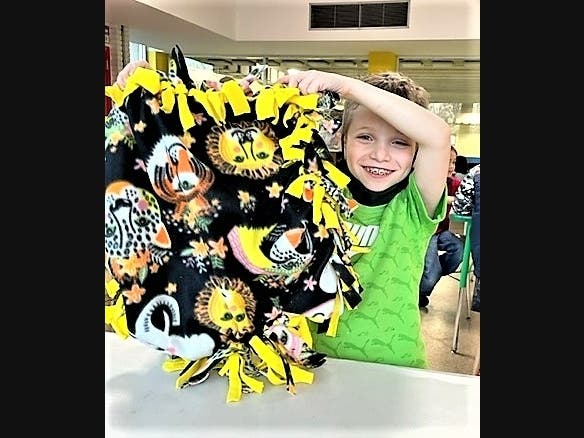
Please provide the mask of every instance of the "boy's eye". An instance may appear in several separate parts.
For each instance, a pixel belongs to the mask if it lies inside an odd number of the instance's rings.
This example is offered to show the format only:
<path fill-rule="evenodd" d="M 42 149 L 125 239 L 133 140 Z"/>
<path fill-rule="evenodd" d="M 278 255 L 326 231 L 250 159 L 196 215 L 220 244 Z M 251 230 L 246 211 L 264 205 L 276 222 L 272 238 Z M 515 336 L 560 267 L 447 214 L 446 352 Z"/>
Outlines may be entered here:
<path fill-rule="evenodd" d="M 367 140 L 372 140 L 372 137 L 369 135 L 362 134 L 357 136 L 358 139 Z"/>

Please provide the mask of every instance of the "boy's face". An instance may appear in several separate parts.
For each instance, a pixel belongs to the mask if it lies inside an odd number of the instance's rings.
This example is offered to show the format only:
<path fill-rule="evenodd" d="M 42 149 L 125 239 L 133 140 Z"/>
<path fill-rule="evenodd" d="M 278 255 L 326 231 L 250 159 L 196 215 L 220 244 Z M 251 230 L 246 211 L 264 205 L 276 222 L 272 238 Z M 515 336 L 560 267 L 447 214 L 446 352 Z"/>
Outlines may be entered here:
<path fill-rule="evenodd" d="M 406 178 L 411 169 L 416 148 L 415 142 L 398 131 L 392 126 L 363 106 L 359 106 L 354 112 L 345 138 L 345 158 L 350 171 L 367 189 L 377 192 L 385 190 Z"/>
<path fill-rule="evenodd" d="M 448 174 L 449 176 L 453 174 L 455 172 L 455 168 L 457 155 L 455 151 L 453 150 L 451 150 L 450 155 L 450 159 L 449 163 Z"/>

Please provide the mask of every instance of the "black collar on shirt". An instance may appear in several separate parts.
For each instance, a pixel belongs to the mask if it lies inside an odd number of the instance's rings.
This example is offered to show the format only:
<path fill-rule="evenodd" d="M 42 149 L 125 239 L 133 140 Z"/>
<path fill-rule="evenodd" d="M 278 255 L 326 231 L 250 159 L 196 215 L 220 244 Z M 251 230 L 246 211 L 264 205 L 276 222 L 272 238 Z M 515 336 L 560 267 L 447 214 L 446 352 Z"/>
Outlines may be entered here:
<path fill-rule="evenodd" d="M 351 178 L 348 187 L 355 200 L 360 204 L 371 207 L 389 203 L 397 194 L 407 186 L 409 177 L 407 177 L 398 183 L 382 191 L 378 192 L 367 189 L 357 178 L 353 176 L 349 170 L 345 160 L 343 159 L 336 164 L 336 167 Z"/>

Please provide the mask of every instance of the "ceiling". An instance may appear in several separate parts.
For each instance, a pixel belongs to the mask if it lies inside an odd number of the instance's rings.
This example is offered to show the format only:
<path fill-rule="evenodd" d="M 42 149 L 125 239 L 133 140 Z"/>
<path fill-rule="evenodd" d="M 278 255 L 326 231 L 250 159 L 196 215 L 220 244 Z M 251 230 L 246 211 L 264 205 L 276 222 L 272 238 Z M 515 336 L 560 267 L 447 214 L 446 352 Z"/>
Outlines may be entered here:
<path fill-rule="evenodd" d="M 166 51 L 178 43 L 185 55 L 203 62 L 213 63 L 217 72 L 233 72 L 239 64 L 262 62 L 283 70 L 293 67 L 303 69 L 313 68 L 350 75 L 366 73 L 369 51 L 388 51 L 399 54 L 399 70 L 413 78 L 430 92 L 433 102 L 461 102 L 465 104 L 480 102 L 480 40 L 459 40 L 352 41 L 237 41 L 135 0 L 105 0 L 105 23 L 128 26 L 131 41 Z M 165 4 L 174 3 L 169 0 Z"/>

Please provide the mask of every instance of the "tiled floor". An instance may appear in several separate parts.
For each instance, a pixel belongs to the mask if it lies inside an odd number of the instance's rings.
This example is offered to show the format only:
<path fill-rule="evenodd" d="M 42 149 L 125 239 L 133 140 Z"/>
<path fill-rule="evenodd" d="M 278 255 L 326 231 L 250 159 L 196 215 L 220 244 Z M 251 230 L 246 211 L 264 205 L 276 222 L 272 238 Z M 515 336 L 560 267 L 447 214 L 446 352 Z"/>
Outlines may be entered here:
<path fill-rule="evenodd" d="M 430 303 L 426 309 L 421 309 L 422 329 L 426 345 L 428 360 L 430 369 L 457 373 L 472 374 L 474 362 L 480 343 L 480 313 L 470 311 L 471 319 L 466 319 L 466 311 L 464 307 L 460 321 L 460 328 L 457 351 L 453 354 L 452 347 L 458 296 L 458 274 L 456 273 L 451 276 L 443 276 L 436 286 L 430 297 Z"/>

